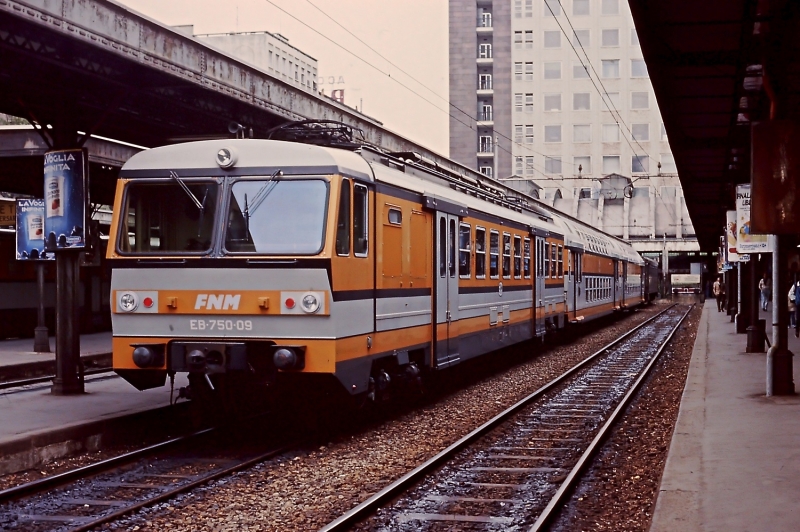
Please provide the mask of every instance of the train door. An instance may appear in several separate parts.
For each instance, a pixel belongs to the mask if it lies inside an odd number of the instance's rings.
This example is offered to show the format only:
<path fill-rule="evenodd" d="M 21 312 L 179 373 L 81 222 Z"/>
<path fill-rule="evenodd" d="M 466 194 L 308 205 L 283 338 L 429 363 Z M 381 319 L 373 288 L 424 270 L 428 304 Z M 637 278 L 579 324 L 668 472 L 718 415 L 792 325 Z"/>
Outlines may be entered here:
<path fill-rule="evenodd" d="M 540 236 L 536 236 L 536 256 L 535 279 L 534 302 L 535 332 L 538 336 L 545 333 L 545 302 L 544 298 L 545 294 L 545 280 L 547 272 L 545 270 L 545 239 Z"/>
<path fill-rule="evenodd" d="M 458 286 L 457 255 L 456 247 L 459 217 L 437 211 L 436 234 L 436 293 L 435 297 L 436 309 L 436 366 L 440 367 L 455 362 L 459 359 L 458 330 Z"/>

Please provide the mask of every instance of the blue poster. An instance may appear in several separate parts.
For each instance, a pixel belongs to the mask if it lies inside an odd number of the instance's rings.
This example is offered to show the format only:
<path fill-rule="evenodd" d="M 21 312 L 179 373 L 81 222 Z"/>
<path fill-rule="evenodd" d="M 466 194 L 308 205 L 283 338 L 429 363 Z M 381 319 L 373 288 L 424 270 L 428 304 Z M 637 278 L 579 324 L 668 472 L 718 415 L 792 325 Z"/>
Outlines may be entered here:
<path fill-rule="evenodd" d="M 17 199 L 16 204 L 16 260 L 28 260 L 55 259 L 54 254 L 45 252 L 45 231 L 44 227 L 45 209 L 45 202 L 41 199 Z"/>
<path fill-rule="evenodd" d="M 44 162 L 44 185 L 46 250 L 53 251 L 64 249 L 83 249 L 86 241 L 85 235 L 87 204 L 87 161 L 86 152 L 81 149 L 46 152 Z"/>

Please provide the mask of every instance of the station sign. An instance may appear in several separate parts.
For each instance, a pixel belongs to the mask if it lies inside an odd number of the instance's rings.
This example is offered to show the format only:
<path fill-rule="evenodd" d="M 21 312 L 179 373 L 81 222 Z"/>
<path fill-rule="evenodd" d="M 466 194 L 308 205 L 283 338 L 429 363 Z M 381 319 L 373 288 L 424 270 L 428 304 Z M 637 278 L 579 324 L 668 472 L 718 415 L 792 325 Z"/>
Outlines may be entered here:
<path fill-rule="evenodd" d="M 738 262 L 739 258 L 737 250 L 737 214 L 735 210 L 726 211 L 726 228 L 725 232 L 726 238 L 726 253 L 728 262 Z"/>
<path fill-rule="evenodd" d="M 45 247 L 47 251 L 74 250 L 83 250 L 86 245 L 86 236 L 88 204 L 88 153 L 85 149 L 47 151 L 44 160 L 44 187 L 45 217 L 44 221 Z"/>
<path fill-rule="evenodd" d="M 54 254 L 45 251 L 45 230 L 44 226 L 45 212 L 45 201 L 41 199 L 17 199 L 16 204 L 16 260 L 51 260 L 55 258 Z"/>

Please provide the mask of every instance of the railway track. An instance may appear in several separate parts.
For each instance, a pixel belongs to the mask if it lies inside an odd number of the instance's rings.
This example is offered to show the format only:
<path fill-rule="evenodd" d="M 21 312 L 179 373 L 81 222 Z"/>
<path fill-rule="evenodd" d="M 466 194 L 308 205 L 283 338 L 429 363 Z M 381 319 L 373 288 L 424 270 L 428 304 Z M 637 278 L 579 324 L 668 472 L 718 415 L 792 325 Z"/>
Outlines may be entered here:
<path fill-rule="evenodd" d="M 22 530 L 29 532 L 59 531 L 68 530 L 73 532 L 90 530 L 102 524 L 119 519 L 141 508 L 159 503 L 196 488 L 206 483 L 248 468 L 285 452 L 296 445 L 260 441 L 251 434 L 244 436 L 250 429 L 241 428 L 239 432 L 217 428 L 210 428 L 185 436 L 173 439 L 116 457 L 8 489 L 0 491 L 0 531 Z M 243 445 L 237 444 L 240 438 L 252 443 Z"/>
<path fill-rule="evenodd" d="M 612 426 L 621 417 L 665 347 L 692 307 L 674 305 L 624 335 L 449 447 L 428 461 L 321 529 L 326 532 L 348 530 L 356 526 L 360 530 L 544 530 L 565 503 Z"/>

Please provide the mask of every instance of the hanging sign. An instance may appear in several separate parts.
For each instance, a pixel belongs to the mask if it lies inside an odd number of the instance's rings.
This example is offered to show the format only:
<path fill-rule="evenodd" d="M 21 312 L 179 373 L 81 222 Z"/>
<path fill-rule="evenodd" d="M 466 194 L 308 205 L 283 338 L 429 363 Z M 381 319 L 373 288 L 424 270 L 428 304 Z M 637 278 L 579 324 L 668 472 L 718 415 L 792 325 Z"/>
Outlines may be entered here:
<path fill-rule="evenodd" d="M 46 250 L 51 251 L 71 249 L 83 250 L 86 240 L 85 235 L 88 198 L 88 157 L 85 149 L 74 149 L 46 152 L 44 162 L 45 223 L 44 228 L 46 239 Z"/>
<path fill-rule="evenodd" d="M 753 234 L 751 231 L 751 207 L 750 200 L 751 184 L 736 185 L 736 213 L 737 235 L 736 249 L 738 253 L 768 253 L 773 251 L 769 241 L 768 235 L 762 234 Z"/>
<path fill-rule="evenodd" d="M 55 258 L 54 254 L 45 252 L 45 234 L 44 230 L 45 202 L 41 199 L 17 199 L 16 204 L 16 260 L 39 260 L 46 259 L 51 260 Z"/>

